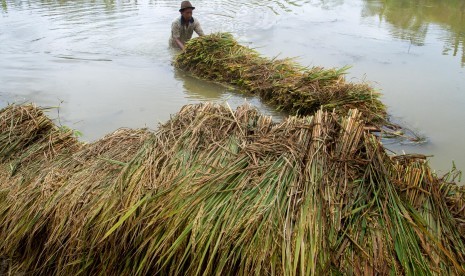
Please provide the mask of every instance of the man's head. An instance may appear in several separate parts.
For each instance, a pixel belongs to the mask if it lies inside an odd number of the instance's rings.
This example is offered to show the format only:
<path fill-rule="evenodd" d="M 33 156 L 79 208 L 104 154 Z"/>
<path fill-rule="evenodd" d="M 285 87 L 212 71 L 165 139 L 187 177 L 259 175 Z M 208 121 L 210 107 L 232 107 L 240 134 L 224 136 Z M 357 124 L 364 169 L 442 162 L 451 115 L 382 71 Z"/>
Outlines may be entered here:
<path fill-rule="evenodd" d="M 189 21 L 192 17 L 192 11 L 196 8 L 188 1 L 184 1 L 181 3 L 181 7 L 179 11 L 183 17 L 185 19 L 183 20 Z"/>

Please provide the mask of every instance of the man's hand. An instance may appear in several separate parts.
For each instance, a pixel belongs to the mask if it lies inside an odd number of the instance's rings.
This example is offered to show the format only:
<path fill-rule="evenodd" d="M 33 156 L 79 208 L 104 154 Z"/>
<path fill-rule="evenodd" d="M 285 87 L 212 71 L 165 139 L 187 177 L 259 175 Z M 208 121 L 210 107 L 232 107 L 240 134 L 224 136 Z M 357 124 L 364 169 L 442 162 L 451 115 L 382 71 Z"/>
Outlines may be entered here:
<path fill-rule="evenodd" d="M 175 41 L 179 48 L 183 51 L 185 50 L 185 46 L 184 45 L 180 40 L 179 38 L 175 38 Z"/>

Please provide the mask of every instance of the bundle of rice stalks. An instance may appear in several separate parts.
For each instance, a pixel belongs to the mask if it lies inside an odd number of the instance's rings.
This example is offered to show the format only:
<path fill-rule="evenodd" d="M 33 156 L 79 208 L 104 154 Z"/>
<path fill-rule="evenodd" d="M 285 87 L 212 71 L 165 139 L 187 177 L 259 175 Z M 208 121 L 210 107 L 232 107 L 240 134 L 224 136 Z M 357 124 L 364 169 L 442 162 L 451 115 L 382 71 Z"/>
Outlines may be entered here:
<path fill-rule="evenodd" d="M 264 58 L 254 50 L 241 45 L 229 33 L 219 33 L 192 39 L 187 43 L 186 50 L 177 56 L 174 63 L 176 67 L 190 72 L 198 77 L 222 83 L 234 85 L 245 91 L 259 96 L 267 102 L 273 104 L 278 108 L 292 114 L 312 115 L 321 108 L 330 111 L 334 110 L 341 115 L 345 115 L 351 109 L 356 108 L 362 112 L 363 119 L 370 124 L 377 126 L 390 125 L 387 121 L 386 109 L 380 100 L 380 94 L 367 84 L 346 82 L 344 78 L 347 67 L 336 69 L 325 69 L 320 67 L 306 68 L 301 66 L 289 59 L 280 60 Z"/>
<path fill-rule="evenodd" d="M 17 170 L 21 170 L 21 166 L 28 164 L 28 170 L 32 169 L 33 165 L 42 166 L 50 160 L 64 152 L 73 151 L 77 150 L 81 145 L 75 138 L 72 130 L 57 127 L 44 113 L 44 109 L 40 109 L 32 105 L 19 106 L 11 105 L 0 111 L 0 161 L 4 164 L 8 164 L 8 167 L 1 171 L 7 175 L 15 174 Z"/>
<path fill-rule="evenodd" d="M 84 145 L 51 157 L 40 170 L 28 170 L 32 163 L 21 164 L 22 170 L 4 174 L 13 158 L 2 158 L 0 177 L 0 256 L 14 261 L 9 268 L 11 272 L 22 271 L 33 274 L 81 274 L 132 275 L 160 274 L 209 275 L 322 275 L 338 273 L 352 275 L 381 274 L 460 275 L 465 273 L 465 240 L 460 228 L 465 218 L 463 211 L 464 194 L 459 187 L 433 175 L 425 160 L 413 156 L 389 157 L 377 138 L 364 131 L 365 124 L 359 111 L 351 109 L 345 116 L 319 111 L 312 117 L 290 117 L 278 124 L 248 106 L 243 106 L 234 111 L 224 106 L 201 104 L 185 106 L 155 133 L 139 130 L 120 130 L 92 144 Z M 9 132 L 14 133 L 28 122 L 0 129 L 0 144 L 5 144 Z M 30 131 L 28 140 L 33 141 L 35 131 Z M 21 151 L 27 150 L 34 144 L 26 144 Z M 9 154 L 15 156 L 20 153 L 12 149 Z M 50 147 L 61 147 L 58 142 Z"/>

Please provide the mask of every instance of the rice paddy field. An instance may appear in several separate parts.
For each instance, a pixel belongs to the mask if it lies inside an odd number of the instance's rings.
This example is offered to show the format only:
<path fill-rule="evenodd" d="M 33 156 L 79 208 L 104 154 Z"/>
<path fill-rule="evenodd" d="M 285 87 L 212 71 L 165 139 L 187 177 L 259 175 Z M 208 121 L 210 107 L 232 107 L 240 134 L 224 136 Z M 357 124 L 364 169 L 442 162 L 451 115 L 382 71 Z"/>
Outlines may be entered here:
<path fill-rule="evenodd" d="M 242 45 L 255 49 L 263 57 L 280 60 L 290 58 L 304 67 L 341 68 L 348 66 L 345 77 L 348 82 L 366 83 L 382 94 L 381 99 L 393 121 L 409 128 L 426 140 L 422 143 L 404 141 L 384 144 L 397 153 L 420 153 L 430 156 L 430 164 L 439 175 L 449 172 L 454 162 L 458 168 L 465 169 L 464 120 L 465 90 L 464 43 L 465 26 L 463 1 L 449 0 L 401 1 L 367 0 L 283 1 L 249 1 L 199 0 L 192 3 L 197 6 L 194 14 L 207 33 L 228 32 Z M 125 1 L 102 0 L 96 1 L 28 1 L 0 0 L 0 108 L 12 103 L 33 102 L 40 106 L 60 106 L 60 112 L 50 111 L 52 118 L 59 119 L 59 124 L 81 131 L 83 140 L 92 142 L 121 127 L 139 128 L 144 127 L 155 129 L 158 122 L 165 122 L 184 105 L 206 101 L 227 102 L 234 108 L 244 103 L 244 99 L 278 121 L 288 115 L 261 101 L 260 97 L 246 95 L 175 69 L 172 65 L 173 54 L 168 48 L 170 22 L 178 15 L 179 4 L 175 1 L 151 0 Z"/>
<path fill-rule="evenodd" d="M 349 4 L 344 1 L 244 3 L 235 8 L 219 1 L 207 2 L 204 16 L 212 34 L 191 40 L 183 53 L 169 50 L 158 41 L 134 35 L 147 30 L 144 22 L 168 22 L 162 15 L 176 5 L 167 1 L 147 2 L 15 2 L 3 0 L 0 35 L 0 57 L 8 62 L 0 64 L 0 275 L 399 275 L 465 275 L 465 186 L 461 186 L 463 139 L 453 135 L 464 129 L 456 110 L 461 101 L 462 79 L 453 77 L 464 72 L 462 28 L 464 8 L 460 1 L 425 1 L 412 6 L 395 1 L 361 1 Z M 387 47 L 374 58 L 378 43 L 393 46 L 409 40 L 407 53 L 397 54 L 403 65 L 392 62 L 392 67 L 403 74 L 395 83 L 384 82 L 385 88 L 356 74 L 366 68 L 367 58 L 389 67 L 393 53 Z M 459 67 L 441 67 L 450 77 L 441 80 L 441 74 L 428 75 L 428 67 L 407 71 L 415 57 L 428 57 L 434 46 L 435 28 L 441 29 L 442 60 L 428 61 L 444 65 L 448 56 Z M 314 26 L 332 26 L 327 46 L 339 44 L 340 58 L 332 60 L 329 49 L 316 38 L 323 36 Z M 381 35 L 369 31 L 390 27 L 390 43 Z M 417 100 L 405 118 L 403 105 L 409 98 Z M 440 145 L 454 153 L 430 157 Z M 150 129 L 142 114 L 151 116 Z M 312 38 L 300 34 L 313 29 Z M 431 92 L 448 79 L 449 84 Z M 276 54 L 276 47 L 289 51 Z M 417 91 L 429 85 L 422 96 Z M 155 37 L 163 38 L 161 27 Z M 352 59 L 351 66 L 340 61 Z M 153 20 L 153 11 L 161 17 Z"/>

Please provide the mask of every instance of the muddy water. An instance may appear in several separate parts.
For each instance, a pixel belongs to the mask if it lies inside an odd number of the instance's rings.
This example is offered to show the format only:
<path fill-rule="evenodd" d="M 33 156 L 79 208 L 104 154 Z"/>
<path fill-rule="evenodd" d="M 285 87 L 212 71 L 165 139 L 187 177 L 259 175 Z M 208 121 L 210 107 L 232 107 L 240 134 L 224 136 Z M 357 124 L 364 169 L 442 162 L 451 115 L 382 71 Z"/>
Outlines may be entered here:
<path fill-rule="evenodd" d="M 417 1 L 387 0 L 252 1 L 198 0 L 192 2 L 198 8 L 193 12 L 207 33 L 221 31 L 231 32 L 243 43 L 257 49 L 267 56 L 294 57 L 302 64 L 330 67 L 352 65 L 348 78 L 354 81 L 369 81 L 384 93 L 384 99 L 394 120 L 401 122 L 428 138 L 425 144 L 390 144 L 390 148 L 398 152 L 415 152 L 435 155 L 430 161 L 440 174 L 446 172 L 454 161 L 459 168 L 465 169 L 465 4 L 462 0 L 421 0 Z M 157 124 L 166 120 L 184 104 L 206 101 L 228 102 L 233 107 L 247 101 L 279 119 L 282 115 L 255 98 L 246 97 L 225 87 L 196 79 L 173 69 L 171 62 L 174 53 L 167 48 L 171 21 L 178 16 L 179 1 L 38 1 L 22 1 L 0 0 L 0 107 L 10 102 L 30 101 L 44 106 L 59 106 L 59 112 L 50 115 L 58 118 L 58 122 L 81 131 L 85 140 L 92 141 L 120 127 L 145 127 L 156 128 Z"/>

